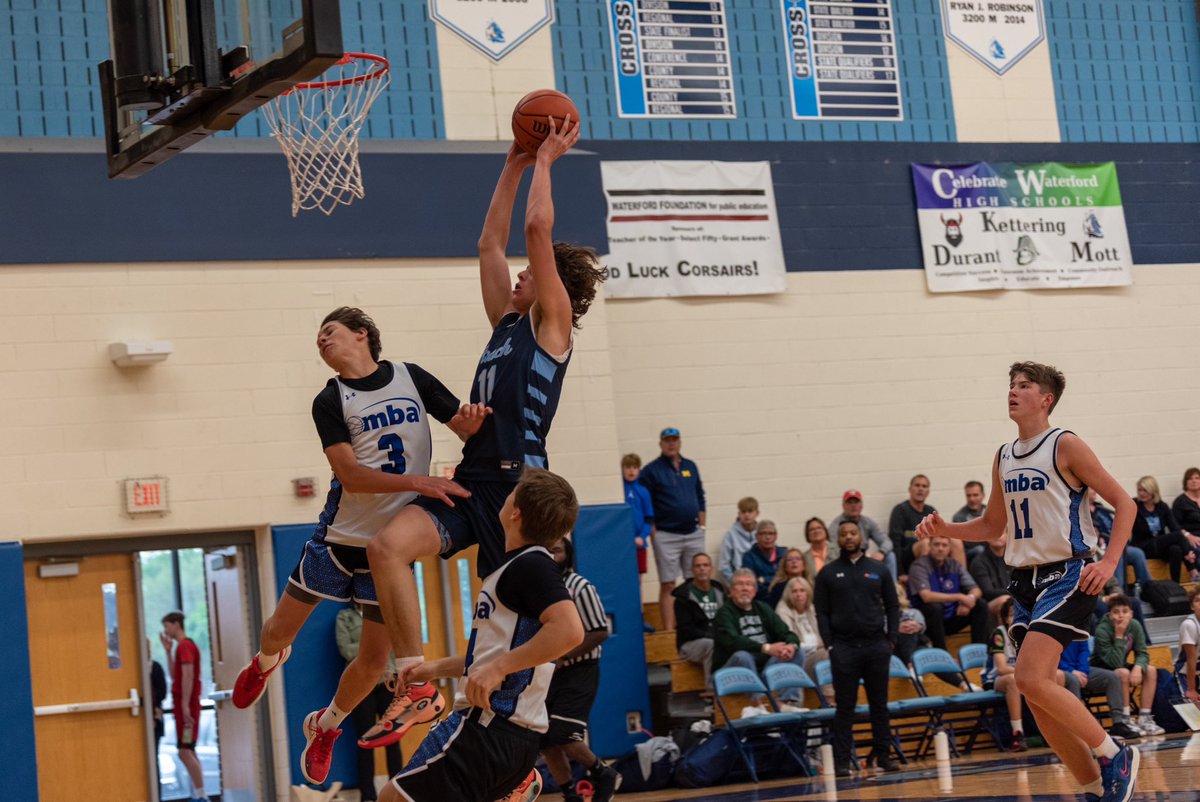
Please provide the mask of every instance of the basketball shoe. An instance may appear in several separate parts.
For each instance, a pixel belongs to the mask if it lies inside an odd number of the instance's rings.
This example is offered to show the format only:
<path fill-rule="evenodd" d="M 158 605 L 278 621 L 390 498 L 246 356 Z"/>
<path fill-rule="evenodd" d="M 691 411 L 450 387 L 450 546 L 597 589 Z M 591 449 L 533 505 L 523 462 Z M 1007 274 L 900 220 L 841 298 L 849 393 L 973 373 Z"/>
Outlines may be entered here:
<path fill-rule="evenodd" d="M 594 768 L 589 770 L 587 775 L 593 785 L 592 798 L 593 802 L 611 802 L 617 789 L 620 787 L 623 777 L 617 770 L 603 763 L 599 769 Z"/>
<path fill-rule="evenodd" d="M 286 645 L 279 654 L 275 664 L 265 671 L 259 668 L 258 653 L 253 657 L 249 665 L 240 672 L 235 682 L 231 698 L 234 706 L 240 709 L 248 708 L 260 699 L 266 688 L 267 682 L 272 674 L 285 663 L 290 655 L 291 647 Z"/>
<path fill-rule="evenodd" d="M 542 788 L 542 780 L 538 771 L 534 768 L 522 783 L 500 802 L 534 802 L 540 795 Z"/>
<path fill-rule="evenodd" d="M 436 720 L 445 709 L 445 701 L 432 683 L 423 683 L 419 685 L 409 685 L 402 694 L 395 697 L 382 718 L 370 729 L 359 738 L 358 744 L 361 748 L 370 749 L 387 746 L 399 742 L 406 733 L 415 725 Z"/>
<path fill-rule="evenodd" d="M 1128 802 L 1133 794 L 1140 763 L 1140 752 L 1135 746 L 1124 744 L 1112 759 L 1100 758 L 1101 776 L 1105 791 L 1101 802 Z"/>
<path fill-rule="evenodd" d="M 301 755 L 301 769 L 306 780 L 313 785 L 320 785 L 324 783 L 329 773 L 334 743 L 343 731 L 339 729 L 320 729 L 318 722 L 325 709 L 312 712 L 305 718 L 303 728 L 306 741 L 306 746 Z"/>

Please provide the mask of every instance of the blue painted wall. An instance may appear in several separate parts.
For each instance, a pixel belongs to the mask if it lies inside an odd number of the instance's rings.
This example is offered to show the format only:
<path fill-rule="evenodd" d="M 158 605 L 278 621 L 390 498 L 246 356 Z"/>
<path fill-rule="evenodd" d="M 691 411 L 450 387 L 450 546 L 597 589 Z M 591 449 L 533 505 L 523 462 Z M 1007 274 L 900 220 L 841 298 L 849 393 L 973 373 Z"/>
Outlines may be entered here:
<path fill-rule="evenodd" d="M 582 506 L 573 536 L 578 572 L 595 585 L 612 623 L 612 633 L 603 645 L 600 667 L 600 688 L 593 704 L 589 724 L 591 747 L 598 756 L 611 757 L 628 752 L 645 737 L 626 733 L 626 714 L 632 711 L 640 711 L 644 728 L 652 729 L 643 632 L 640 589 L 633 535 L 633 521 L 630 508 L 624 504 Z"/>
<path fill-rule="evenodd" d="M 38 802 L 37 758 L 35 741 L 28 623 L 26 615 L 23 552 L 21 545 L 15 542 L 2 542 L 0 546 L 0 587 L 5 588 L 8 603 L 0 607 L 0 674 L 5 680 L 5 690 L 0 696 L 0 721 L 4 721 L 5 771 L 4 786 L 19 790 L 21 800 Z"/>
<path fill-rule="evenodd" d="M 332 699 L 345 664 L 337 648 L 335 637 L 336 614 L 346 605 L 327 601 L 318 604 L 294 642 L 292 654 L 282 670 L 286 697 L 285 705 L 290 752 L 288 756 L 292 784 L 305 784 L 300 768 L 299 757 L 304 745 L 303 720 L 311 711 L 322 708 Z M 314 524 L 302 524 L 272 527 L 273 550 L 278 592 L 281 594 L 308 538 L 312 536 Z M 357 787 L 356 757 L 357 737 L 352 721 L 347 719 L 343 727 L 343 734 L 336 743 L 328 782 L 341 781 L 345 787 Z"/>

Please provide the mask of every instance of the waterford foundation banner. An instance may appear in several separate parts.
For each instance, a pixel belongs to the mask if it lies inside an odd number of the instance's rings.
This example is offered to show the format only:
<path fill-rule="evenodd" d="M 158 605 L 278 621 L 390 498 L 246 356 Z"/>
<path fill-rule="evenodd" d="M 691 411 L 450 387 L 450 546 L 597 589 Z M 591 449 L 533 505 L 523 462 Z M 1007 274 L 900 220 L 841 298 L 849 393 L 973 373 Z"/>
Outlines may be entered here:
<path fill-rule="evenodd" d="M 608 208 L 608 278 L 604 283 L 607 298 L 738 295 L 776 293 L 786 289 L 786 274 L 769 162 L 632 161 L 602 161 L 601 170 Z"/>
<path fill-rule="evenodd" d="M 964 165 L 912 165 L 927 286 L 932 293 L 1021 288 L 1034 289 L 1131 285 L 1132 259 L 1114 163 L 1071 165 L 1056 163 L 1026 164 L 982 162 Z"/>

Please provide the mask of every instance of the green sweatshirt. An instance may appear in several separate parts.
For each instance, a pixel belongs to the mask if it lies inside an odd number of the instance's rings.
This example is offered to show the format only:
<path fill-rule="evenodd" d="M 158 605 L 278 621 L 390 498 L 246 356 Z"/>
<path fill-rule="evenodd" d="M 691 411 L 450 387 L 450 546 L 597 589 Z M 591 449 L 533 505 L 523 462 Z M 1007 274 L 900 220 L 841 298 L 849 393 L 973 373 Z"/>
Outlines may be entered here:
<path fill-rule="evenodd" d="M 714 616 L 714 643 L 712 665 L 714 670 L 722 668 L 735 651 L 746 651 L 755 656 L 757 666 L 760 671 L 771 657 L 761 650 L 763 644 L 784 642 L 799 646 L 798 638 L 768 604 L 755 600 L 749 610 L 743 610 L 729 598 Z"/>
<path fill-rule="evenodd" d="M 1106 616 L 1096 625 L 1095 642 L 1091 660 L 1093 665 L 1114 670 L 1126 666 L 1128 661 L 1127 655 L 1131 652 L 1135 655 L 1135 663 L 1145 669 L 1150 665 L 1145 633 L 1141 625 L 1137 620 L 1131 619 L 1124 637 L 1117 638 L 1110 618 Z"/>

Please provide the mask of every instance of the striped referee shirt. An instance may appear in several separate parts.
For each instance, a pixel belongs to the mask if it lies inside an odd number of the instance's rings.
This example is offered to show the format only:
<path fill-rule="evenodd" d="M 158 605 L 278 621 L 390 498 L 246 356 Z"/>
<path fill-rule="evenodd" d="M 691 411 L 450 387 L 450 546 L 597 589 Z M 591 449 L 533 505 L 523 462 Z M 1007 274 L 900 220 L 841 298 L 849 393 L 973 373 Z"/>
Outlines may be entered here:
<path fill-rule="evenodd" d="M 599 595 L 594 585 L 581 575 L 573 571 L 569 571 L 563 576 L 563 581 L 575 604 L 580 615 L 585 632 L 591 632 L 601 630 L 609 631 L 609 621 Z M 560 665 L 564 667 L 599 660 L 602 652 L 602 645 L 597 645 L 594 649 L 587 653 L 565 661 Z"/>

